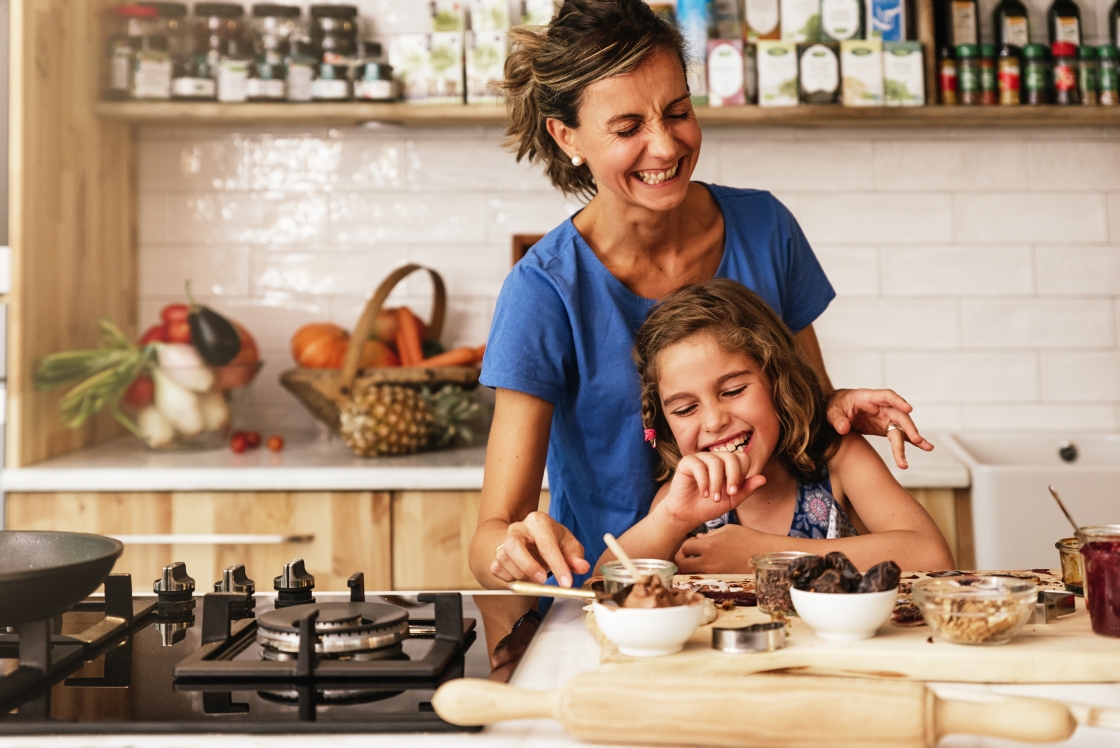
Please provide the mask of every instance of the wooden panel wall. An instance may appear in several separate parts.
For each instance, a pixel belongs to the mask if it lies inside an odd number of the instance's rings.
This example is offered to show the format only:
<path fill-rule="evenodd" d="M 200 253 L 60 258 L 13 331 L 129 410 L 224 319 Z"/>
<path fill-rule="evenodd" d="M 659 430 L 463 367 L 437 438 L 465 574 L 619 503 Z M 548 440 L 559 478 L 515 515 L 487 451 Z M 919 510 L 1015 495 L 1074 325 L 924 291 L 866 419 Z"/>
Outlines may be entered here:
<path fill-rule="evenodd" d="M 97 120 L 92 110 L 100 88 L 98 63 L 104 58 L 101 19 L 113 0 L 11 0 L 10 174 L 10 242 L 12 249 L 12 293 L 10 298 L 7 465 L 25 466 L 79 449 L 121 432 L 107 413 L 77 432 L 63 429 L 58 413 L 58 393 L 36 393 L 30 380 L 38 363 L 45 354 L 77 347 L 94 347 L 98 339 L 95 321 L 108 316 L 132 335 L 137 327 L 136 151 L 129 125 Z"/>
<path fill-rule="evenodd" d="M 970 491 L 966 489 L 940 489 L 910 489 L 911 495 L 928 511 L 947 541 L 956 563 L 956 568 L 970 570 L 975 568 L 975 553 L 972 533 Z"/>

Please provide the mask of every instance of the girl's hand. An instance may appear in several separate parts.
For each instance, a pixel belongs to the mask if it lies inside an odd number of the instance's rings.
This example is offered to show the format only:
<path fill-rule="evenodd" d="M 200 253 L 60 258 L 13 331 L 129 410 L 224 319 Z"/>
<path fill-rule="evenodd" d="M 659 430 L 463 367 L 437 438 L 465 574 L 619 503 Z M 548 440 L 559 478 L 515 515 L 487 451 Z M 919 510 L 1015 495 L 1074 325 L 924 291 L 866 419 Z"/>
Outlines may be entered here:
<path fill-rule="evenodd" d="M 850 389 L 835 391 L 829 403 L 827 414 L 828 420 L 839 434 L 845 435 L 853 428 L 864 435 L 887 436 L 890 440 L 895 461 L 900 469 L 907 469 L 904 443 L 908 441 L 924 451 L 931 451 L 935 447 L 922 437 L 908 414 L 914 409 L 911 405 L 892 390 Z M 887 428 L 893 423 L 899 427 L 888 432 Z"/>
<path fill-rule="evenodd" d="M 547 579 L 550 569 L 562 587 L 570 587 L 573 581 L 572 572 L 582 574 L 590 571 L 590 563 L 583 558 L 584 548 L 566 527 L 552 519 L 548 514 L 536 511 L 529 514 L 523 521 L 510 524 L 504 541 L 497 548 L 489 571 L 496 577 L 506 582 L 531 580 L 543 584 Z"/>
<path fill-rule="evenodd" d="M 666 497 L 657 507 L 673 524 L 687 532 L 709 520 L 717 518 L 736 508 L 752 493 L 763 485 L 766 479 L 760 475 L 752 475 L 752 463 L 748 454 L 741 452 L 700 452 L 682 458 L 676 469 Z"/>
<path fill-rule="evenodd" d="M 758 531 L 739 525 L 725 525 L 710 532 L 697 535 L 684 541 L 674 560 L 681 574 L 716 573 L 747 573 L 750 569 L 750 558 L 756 553 L 755 542 Z"/>

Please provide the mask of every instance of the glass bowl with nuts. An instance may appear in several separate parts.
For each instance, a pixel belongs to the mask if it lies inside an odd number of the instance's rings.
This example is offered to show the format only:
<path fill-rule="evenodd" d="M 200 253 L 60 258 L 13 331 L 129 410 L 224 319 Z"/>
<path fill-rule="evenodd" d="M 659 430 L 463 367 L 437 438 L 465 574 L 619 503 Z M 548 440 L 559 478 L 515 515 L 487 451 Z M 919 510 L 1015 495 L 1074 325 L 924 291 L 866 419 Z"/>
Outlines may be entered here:
<path fill-rule="evenodd" d="M 963 576 L 951 578 L 929 579 L 914 583 L 912 590 L 913 599 L 925 621 L 934 631 L 938 638 L 951 643 L 973 645 L 1000 645 L 1011 641 L 1029 620 L 1037 601 L 1037 587 L 1034 582 L 1012 578 L 977 576 Z"/>

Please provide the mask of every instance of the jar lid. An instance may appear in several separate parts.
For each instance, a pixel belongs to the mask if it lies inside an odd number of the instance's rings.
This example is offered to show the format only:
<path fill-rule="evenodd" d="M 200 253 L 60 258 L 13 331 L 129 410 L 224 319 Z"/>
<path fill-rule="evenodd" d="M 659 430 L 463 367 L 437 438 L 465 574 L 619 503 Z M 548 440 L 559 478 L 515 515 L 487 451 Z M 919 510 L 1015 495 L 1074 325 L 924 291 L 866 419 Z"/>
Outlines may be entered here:
<path fill-rule="evenodd" d="M 986 58 L 991 58 L 995 56 L 995 49 L 994 45 L 988 44 L 980 44 L 979 47 L 979 53 L 981 57 Z"/>
<path fill-rule="evenodd" d="M 187 14 L 188 9 L 185 4 L 176 2 L 145 2 L 138 3 L 143 6 L 154 8 L 157 12 L 159 16 L 167 18 L 184 18 Z"/>
<path fill-rule="evenodd" d="M 154 18 L 158 16 L 158 12 L 155 8 L 143 5 L 120 5 L 112 8 L 111 12 L 118 17 L 127 18 Z"/>
<path fill-rule="evenodd" d="M 278 4 L 258 4 L 253 6 L 251 14 L 255 17 L 268 17 L 299 18 L 301 14 L 301 10 L 298 6 Z"/>
<path fill-rule="evenodd" d="M 310 7 L 310 14 L 312 18 L 324 17 L 339 18 L 355 18 L 358 14 L 358 10 L 355 6 L 345 5 L 314 5 Z"/>
<path fill-rule="evenodd" d="M 1110 45 L 1104 45 L 1098 48 L 1098 54 L 1101 59 L 1120 59 L 1120 49 Z"/>
<path fill-rule="evenodd" d="M 1041 44 L 1030 44 L 1023 47 L 1023 54 L 1024 58 L 1032 59 L 1037 58 L 1043 58 L 1046 56 L 1047 50 L 1045 46 Z"/>
<path fill-rule="evenodd" d="M 1097 48 L 1089 45 L 1082 45 L 1078 50 L 1078 55 L 1081 60 L 1094 60 L 1098 58 Z"/>
<path fill-rule="evenodd" d="M 392 68 L 389 64 L 374 62 L 368 62 L 363 65 L 359 66 L 359 77 L 363 80 L 367 81 L 382 80 L 392 80 Z"/>
<path fill-rule="evenodd" d="M 197 3 L 194 7 L 194 15 L 200 17 L 209 16 L 227 18 L 238 18 L 244 16 L 244 7 L 238 4 L 226 3 Z"/>
<path fill-rule="evenodd" d="M 1052 44 L 1051 50 L 1054 57 L 1068 57 L 1076 55 L 1076 47 L 1073 43 L 1059 41 Z"/>
<path fill-rule="evenodd" d="M 1099 542 L 1114 542 L 1120 539 L 1120 525 L 1099 525 L 1095 526 L 1084 526 L 1079 529 L 1079 533 L 1082 539 L 1085 543 Z"/>
<path fill-rule="evenodd" d="M 751 557 L 750 564 L 757 569 L 775 570 L 776 569 L 783 570 L 787 569 L 792 561 L 801 557 L 814 555 L 807 552 L 797 551 L 774 551 L 755 555 Z"/>
<path fill-rule="evenodd" d="M 956 47 L 956 53 L 958 58 L 975 57 L 979 55 L 979 46 L 972 44 L 961 44 Z"/>

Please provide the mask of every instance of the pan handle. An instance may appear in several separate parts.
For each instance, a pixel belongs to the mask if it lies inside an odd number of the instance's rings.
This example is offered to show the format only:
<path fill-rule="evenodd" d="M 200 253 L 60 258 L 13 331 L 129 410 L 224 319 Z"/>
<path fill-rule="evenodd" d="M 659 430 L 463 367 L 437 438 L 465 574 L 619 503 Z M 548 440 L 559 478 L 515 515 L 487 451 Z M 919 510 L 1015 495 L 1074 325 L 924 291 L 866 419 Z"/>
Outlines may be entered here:
<path fill-rule="evenodd" d="M 110 536 L 128 545 L 281 545 L 291 543 L 311 543 L 316 539 L 314 535 L 252 534 L 173 534 L 123 534 Z"/>

